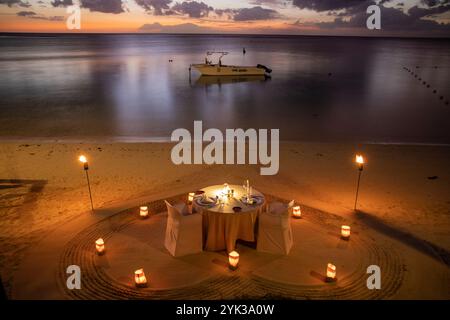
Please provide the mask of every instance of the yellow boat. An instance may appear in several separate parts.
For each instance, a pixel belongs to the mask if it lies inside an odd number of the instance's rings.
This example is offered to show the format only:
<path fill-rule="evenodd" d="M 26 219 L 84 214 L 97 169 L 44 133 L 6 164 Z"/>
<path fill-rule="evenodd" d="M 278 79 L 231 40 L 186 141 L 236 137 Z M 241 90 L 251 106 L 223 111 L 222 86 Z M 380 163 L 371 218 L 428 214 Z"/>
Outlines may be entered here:
<path fill-rule="evenodd" d="M 207 52 L 207 55 L 205 59 L 205 63 L 201 64 L 192 64 L 191 66 L 200 72 L 204 76 L 259 76 L 263 76 L 267 73 L 271 73 L 273 71 L 265 66 L 259 64 L 256 66 L 241 66 L 223 65 L 221 61 L 222 57 L 228 54 L 228 52 Z M 210 60 L 209 61 L 207 57 L 214 54 L 221 54 L 219 58 L 219 62 L 217 64 L 213 64 Z"/>

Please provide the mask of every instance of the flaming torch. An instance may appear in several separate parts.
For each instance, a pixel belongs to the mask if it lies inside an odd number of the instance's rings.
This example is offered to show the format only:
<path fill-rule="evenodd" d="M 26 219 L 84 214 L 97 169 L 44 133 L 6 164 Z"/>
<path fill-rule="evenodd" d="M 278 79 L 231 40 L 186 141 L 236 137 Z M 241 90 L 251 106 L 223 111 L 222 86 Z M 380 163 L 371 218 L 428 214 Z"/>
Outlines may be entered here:
<path fill-rule="evenodd" d="M 356 193 L 354 207 L 355 212 L 356 210 L 358 197 L 360 182 L 361 174 L 363 170 L 364 163 L 364 159 L 362 155 L 356 155 L 356 159 L 355 160 L 358 165 L 358 177 Z"/>
<path fill-rule="evenodd" d="M 88 188 L 89 192 L 91 207 L 92 211 L 94 211 L 94 209 L 92 197 L 90 183 L 88 171 L 89 169 L 88 162 L 86 156 L 82 155 L 80 157 L 79 155 L 79 160 L 82 164 L 83 163 L 84 170 L 86 174 Z"/>

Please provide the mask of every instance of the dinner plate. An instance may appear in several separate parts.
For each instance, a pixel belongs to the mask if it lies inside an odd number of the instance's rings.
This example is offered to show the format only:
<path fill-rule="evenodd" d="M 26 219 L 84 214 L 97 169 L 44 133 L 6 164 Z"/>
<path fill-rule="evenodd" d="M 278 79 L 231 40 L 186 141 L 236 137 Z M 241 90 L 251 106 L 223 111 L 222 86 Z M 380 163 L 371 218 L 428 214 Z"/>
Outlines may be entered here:
<path fill-rule="evenodd" d="M 241 202 L 247 205 L 259 205 L 263 203 L 264 199 L 260 196 L 252 195 L 251 198 L 253 199 L 253 203 L 248 203 L 247 201 L 247 197 L 245 197 L 245 196 L 241 198 Z"/>
<path fill-rule="evenodd" d="M 196 199 L 196 201 L 199 205 L 206 206 L 211 206 L 216 204 L 217 200 L 215 198 L 209 197 L 208 196 L 208 200 L 204 201 L 206 200 L 202 197 L 200 197 Z"/>

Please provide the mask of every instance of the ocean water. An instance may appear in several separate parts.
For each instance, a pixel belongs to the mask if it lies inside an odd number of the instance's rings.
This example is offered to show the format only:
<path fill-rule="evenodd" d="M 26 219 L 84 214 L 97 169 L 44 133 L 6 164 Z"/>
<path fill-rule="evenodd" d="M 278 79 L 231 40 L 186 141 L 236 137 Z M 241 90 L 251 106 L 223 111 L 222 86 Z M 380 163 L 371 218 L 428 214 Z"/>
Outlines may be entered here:
<path fill-rule="evenodd" d="M 0 41 L 0 139 L 45 139 L 82 140 L 86 139 L 138 141 L 169 139 L 171 132 L 178 128 L 193 129 L 193 120 L 203 120 L 203 128 L 278 128 L 282 140 L 357 142 L 450 144 L 450 138 L 450 90 L 450 40 L 367 38 L 262 36 L 175 35 L 77 35 L 3 36 Z M 273 69 L 271 79 L 251 78 L 203 78 L 196 71 L 188 72 L 189 64 L 203 62 L 207 50 L 228 51 L 222 62 L 226 64 L 247 65 L 263 64 Z M 404 67 L 414 70 L 422 80 L 415 79 Z M 243 55 L 243 46 L 248 53 Z"/>

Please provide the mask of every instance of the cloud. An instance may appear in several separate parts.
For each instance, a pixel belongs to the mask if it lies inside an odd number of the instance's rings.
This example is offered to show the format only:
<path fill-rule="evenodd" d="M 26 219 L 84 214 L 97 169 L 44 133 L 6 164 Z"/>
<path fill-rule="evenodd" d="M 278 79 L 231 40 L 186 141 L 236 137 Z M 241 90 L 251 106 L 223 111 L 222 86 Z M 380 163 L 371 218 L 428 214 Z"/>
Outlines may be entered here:
<path fill-rule="evenodd" d="M 0 0 L 0 4 L 3 5 L 8 5 L 10 7 L 15 4 L 17 4 L 21 2 L 20 0 Z"/>
<path fill-rule="evenodd" d="M 217 15 L 221 16 L 225 14 L 233 14 L 233 10 L 231 9 L 215 9 L 214 11 Z"/>
<path fill-rule="evenodd" d="M 249 8 L 245 8 L 234 10 L 234 15 L 233 20 L 236 21 L 243 21 L 262 20 L 266 20 L 278 18 L 279 16 L 278 12 L 274 10 L 270 9 L 265 9 L 261 7 L 257 7 Z"/>
<path fill-rule="evenodd" d="M 124 10 L 122 6 L 122 0 L 106 0 L 108 1 L 102 0 L 80 0 L 81 4 L 81 7 L 89 9 L 91 11 L 95 11 L 105 13 L 109 13 L 118 14 L 124 12 Z"/>
<path fill-rule="evenodd" d="M 259 5 L 265 4 L 269 4 L 274 5 L 278 4 L 282 2 L 284 3 L 287 1 L 277 0 L 250 0 L 250 3 L 255 4 L 261 4 Z"/>
<path fill-rule="evenodd" d="M 171 0 L 135 0 L 136 3 L 147 11 L 153 11 L 154 15 L 161 15 L 165 14 L 165 10 L 169 10 L 169 4 L 173 1 Z"/>
<path fill-rule="evenodd" d="M 23 17 L 32 16 L 36 15 L 36 13 L 32 11 L 19 11 L 21 12 L 17 12 L 16 15 L 19 16 Z"/>
<path fill-rule="evenodd" d="M 65 17 L 61 16 L 49 16 L 51 17 L 39 15 L 36 13 L 32 11 L 21 11 L 16 13 L 17 16 L 30 18 L 32 19 L 36 19 L 52 21 L 63 21 Z"/>
<path fill-rule="evenodd" d="M 365 0 L 293 0 L 293 5 L 298 7 L 301 9 L 308 9 L 313 10 L 318 12 L 344 9 L 356 6 L 361 4 Z"/>
<path fill-rule="evenodd" d="M 234 21 L 244 21 L 261 20 L 265 20 L 277 18 L 279 15 L 277 11 L 270 9 L 266 9 L 259 6 L 255 6 L 257 7 L 250 8 L 246 8 L 238 9 L 234 10 L 234 15 L 233 17 Z"/>
<path fill-rule="evenodd" d="M 287 0 L 249 0 L 249 3 L 252 5 L 265 5 L 269 7 L 276 8 L 284 8 L 292 5 L 291 1 Z"/>
<path fill-rule="evenodd" d="M 421 3 L 429 7 L 433 7 L 437 5 L 449 4 L 449 0 L 421 0 Z"/>
<path fill-rule="evenodd" d="M 145 33 L 205 33 L 203 34 L 209 33 L 213 33 L 218 32 L 211 28 L 199 26 L 195 24 L 191 23 L 187 23 L 175 25 L 162 25 L 159 23 L 154 23 L 152 24 L 146 24 L 140 27 L 138 31 Z"/>
<path fill-rule="evenodd" d="M 71 0 L 55 0 L 51 2 L 52 6 L 55 7 L 61 7 L 59 6 L 65 7 L 73 5 L 73 1 Z"/>
<path fill-rule="evenodd" d="M 38 19 L 52 21 L 58 21 L 58 22 L 66 20 L 64 16 L 49 16 L 51 17 L 43 16 L 32 16 L 34 17 L 29 17 L 33 19 Z"/>
<path fill-rule="evenodd" d="M 431 15 L 444 13 L 450 10 L 450 5 L 442 5 L 435 7 L 433 4 L 433 7 L 427 8 L 421 8 L 417 6 L 412 7 L 408 10 L 408 14 L 413 18 L 418 19 Z"/>
<path fill-rule="evenodd" d="M 380 32 L 392 31 L 397 32 L 415 32 L 419 33 L 434 32 L 438 32 L 446 35 L 450 35 L 450 24 L 444 24 L 436 22 L 437 21 L 421 18 L 434 14 L 446 12 L 450 10 L 450 6 L 442 6 L 430 8 L 420 8 L 416 6 L 412 7 L 405 13 L 403 10 L 392 7 L 388 7 L 380 6 L 381 14 L 381 28 Z M 316 23 L 319 27 L 328 29 L 333 28 L 365 28 L 366 22 L 368 16 L 364 7 L 357 7 L 346 10 L 347 16 L 347 20 L 340 17 L 336 18 L 333 22 L 328 22 Z"/>
<path fill-rule="evenodd" d="M 200 26 L 196 24 L 192 23 L 186 23 L 174 25 L 163 25 L 159 23 L 155 23 L 151 24 L 146 24 L 140 27 L 138 31 L 142 33 L 159 33 L 182 34 L 211 34 L 224 33 L 220 28 Z M 279 30 L 266 27 L 261 28 L 255 27 L 257 28 L 251 28 L 245 29 L 246 33 L 253 34 L 278 34 Z M 243 30 L 236 30 L 227 32 L 230 34 L 240 34 Z M 292 30 L 286 29 L 286 33 L 292 33 Z"/>
<path fill-rule="evenodd" d="M 124 12 L 124 9 L 122 5 L 122 0 L 79 0 L 81 7 L 88 9 L 93 12 L 97 12 L 117 14 Z M 72 0 L 55 0 L 51 2 L 53 7 L 66 7 L 74 4 Z"/>
<path fill-rule="evenodd" d="M 31 7 L 31 4 L 27 3 L 28 2 L 24 2 L 21 0 L 0 0 L 0 5 L 7 5 L 8 7 L 12 7 L 13 5 L 17 5 L 21 7 Z"/>
<path fill-rule="evenodd" d="M 174 5 L 171 9 L 176 12 L 183 13 L 181 14 L 186 14 L 190 17 L 195 18 L 207 17 L 210 11 L 214 11 L 213 7 L 209 6 L 203 2 L 191 1 L 187 2 L 186 0 L 186 2 L 178 3 Z"/>

